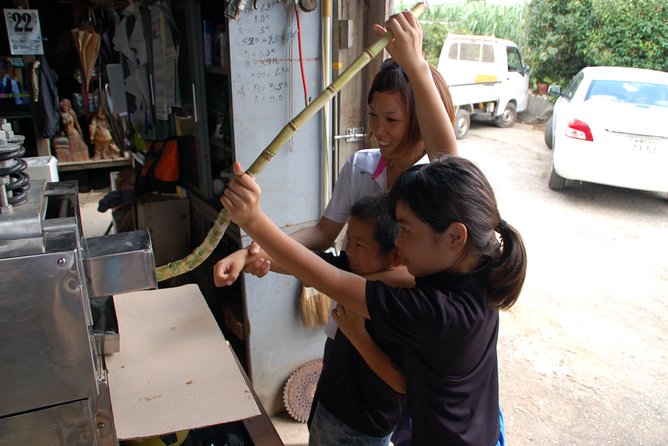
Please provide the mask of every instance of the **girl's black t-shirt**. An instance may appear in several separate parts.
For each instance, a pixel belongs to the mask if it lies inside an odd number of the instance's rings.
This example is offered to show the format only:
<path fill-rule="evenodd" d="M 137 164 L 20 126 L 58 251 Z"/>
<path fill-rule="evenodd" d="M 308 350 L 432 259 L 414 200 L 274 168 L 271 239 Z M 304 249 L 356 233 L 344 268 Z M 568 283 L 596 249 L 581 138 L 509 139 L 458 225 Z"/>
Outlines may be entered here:
<path fill-rule="evenodd" d="M 407 406 L 413 422 L 412 444 L 416 446 L 437 444 L 458 445 L 495 445 L 499 435 L 498 377 L 496 348 L 499 322 L 498 311 L 488 305 L 487 266 L 469 274 L 452 274 L 440 273 L 416 279 L 416 287 L 411 289 L 392 288 L 380 282 L 367 281 L 366 298 L 372 326 L 377 340 L 398 344 L 400 352 L 400 366 L 406 375 L 407 385 Z"/>

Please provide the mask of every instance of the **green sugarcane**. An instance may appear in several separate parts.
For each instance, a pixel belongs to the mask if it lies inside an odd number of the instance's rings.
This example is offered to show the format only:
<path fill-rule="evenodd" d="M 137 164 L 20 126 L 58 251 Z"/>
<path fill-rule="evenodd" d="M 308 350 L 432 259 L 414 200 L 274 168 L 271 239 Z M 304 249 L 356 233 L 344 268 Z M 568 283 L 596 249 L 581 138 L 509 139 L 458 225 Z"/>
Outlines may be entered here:
<path fill-rule="evenodd" d="M 384 49 L 393 37 L 392 33 L 388 32 L 362 52 L 354 62 L 335 80 L 328 86 L 307 106 L 292 120 L 288 122 L 248 169 L 246 173 L 256 177 L 287 141 L 306 122 L 325 105 L 363 68 Z M 159 282 L 185 273 L 194 269 L 206 260 L 217 246 L 223 236 L 231 221 L 227 209 L 223 209 L 217 217 L 204 242 L 190 254 L 184 258 L 156 268 L 156 277 Z M 412 7 L 412 12 L 417 16 L 421 15 L 428 7 L 427 2 L 421 2 Z"/>

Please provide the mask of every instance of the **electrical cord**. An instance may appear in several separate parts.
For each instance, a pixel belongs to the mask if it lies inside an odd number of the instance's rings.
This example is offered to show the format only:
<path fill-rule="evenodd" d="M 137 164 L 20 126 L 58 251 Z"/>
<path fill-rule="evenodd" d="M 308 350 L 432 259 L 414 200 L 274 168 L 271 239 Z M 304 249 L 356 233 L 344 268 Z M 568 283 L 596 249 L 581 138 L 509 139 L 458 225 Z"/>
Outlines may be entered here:
<path fill-rule="evenodd" d="M 300 21 L 299 8 L 295 0 L 294 4 L 297 26 L 299 57 L 300 67 L 302 82 L 304 93 L 305 106 L 309 106 L 308 105 L 310 101 L 305 74 L 303 55 L 302 42 L 301 22 Z"/>

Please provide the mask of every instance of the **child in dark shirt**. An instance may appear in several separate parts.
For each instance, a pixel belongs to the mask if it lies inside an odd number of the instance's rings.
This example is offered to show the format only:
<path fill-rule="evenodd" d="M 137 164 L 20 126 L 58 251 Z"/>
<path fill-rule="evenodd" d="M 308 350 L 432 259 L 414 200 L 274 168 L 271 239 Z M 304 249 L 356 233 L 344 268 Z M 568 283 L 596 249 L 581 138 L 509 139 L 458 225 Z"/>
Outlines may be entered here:
<path fill-rule="evenodd" d="M 395 241 L 402 262 L 416 279 L 416 287 L 408 289 L 394 288 L 333 267 L 287 236 L 263 213 L 259 205 L 260 189 L 256 182 L 235 163 L 235 176 L 221 200 L 233 220 L 266 250 L 281 266 L 304 282 L 319 289 L 342 305 L 332 313 L 340 328 L 347 325 L 346 319 L 353 311 L 370 320 L 376 339 L 396 343 L 400 351 L 400 365 L 406 377 L 407 406 L 412 418 L 412 446 L 440 444 L 487 446 L 495 445 L 499 439 L 498 372 L 496 349 L 500 309 L 510 308 L 519 296 L 526 273 L 526 252 L 520 234 L 500 217 L 493 191 L 483 173 L 470 161 L 457 157 L 442 157 L 429 164 L 411 167 L 398 178 L 389 193 L 390 209 L 399 225 L 399 234 Z M 363 358 L 370 358 L 369 344 L 351 340 Z"/>
<path fill-rule="evenodd" d="M 405 379 L 402 373 L 393 365 L 391 356 L 399 354 L 396 346 L 387 342 L 375 342 L 374 330 L 369 321 L 352 313 L 347 319 L 347 331 L 354 336 L 356 343 L 371 344 L 372 358 L 362 358 L 355 347 L 341 330 L 337 330 L 333 338 L 328 337 L 325 344 L 322 372 L 317 387 L 309 421 L 309 444 L 318 446 L 345 444 L 374 445 L 383 446 L 389 444 L 391 434 L 399 419 L 404 401 Z M 363 197 L 353 205 L 348 225 L 346 250 L 337 255 L 321 252 L 316 254 L 335 267 L 361 275 L 367 275 L 387 270 L 400 264 L 393 245 L 399 227 L 390 216 L 386 191 Z M 269 259 L 265 252 L 249 258 L 247 249 L 241 249 L 217 263 L 214 268 L 214 280 L 218 286 L 229 284 L 247 263 L 254 261 L 258 256 Z M 273 271 L 282 272 L 280 266 L 270 260 Z"/>

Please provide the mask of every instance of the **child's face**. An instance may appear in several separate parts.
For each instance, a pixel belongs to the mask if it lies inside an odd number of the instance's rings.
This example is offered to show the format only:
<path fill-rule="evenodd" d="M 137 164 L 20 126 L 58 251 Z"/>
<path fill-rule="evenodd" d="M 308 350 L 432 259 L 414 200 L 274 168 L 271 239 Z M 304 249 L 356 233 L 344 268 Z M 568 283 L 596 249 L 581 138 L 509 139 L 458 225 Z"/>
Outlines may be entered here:
<path fill-rule="evenodd" d="M 403 144 L 407 136 L 409 125 L 409 120 L 404 111 L 404 107 L 398 92 L 375 92 L 369 105 L 369 126 L 373 133 L 377 141 L 382 156 L 389 160 L 405 154 L 403 154 Z"/>
<path fill-rule="evenodd" d="M 385 270 L 391 266 L 392 255 L 392 251 L 385 254 L 382 253 L 380 244 L 374 238 L 375 224 L 359 219 L 355 217 L 351 217 L 348 223 L 346 252 L 348 259 L 351 271 L 360 275 L 373 273 Z"/>
<path fill-rule="evenodd" d="M 435 233 L 432 228 L 415 216 L 403 202 L 398 202 L 396 209 L 396 216 L 399 227 L 399 233 L 395 240 L 399 256 L 409 272 L 415 277 L 423 277 L 438 272 L 450 269 L 454 264 L 456 259 L 449 250 L 447 242 L 447 231 L 441 234 Z"/>

